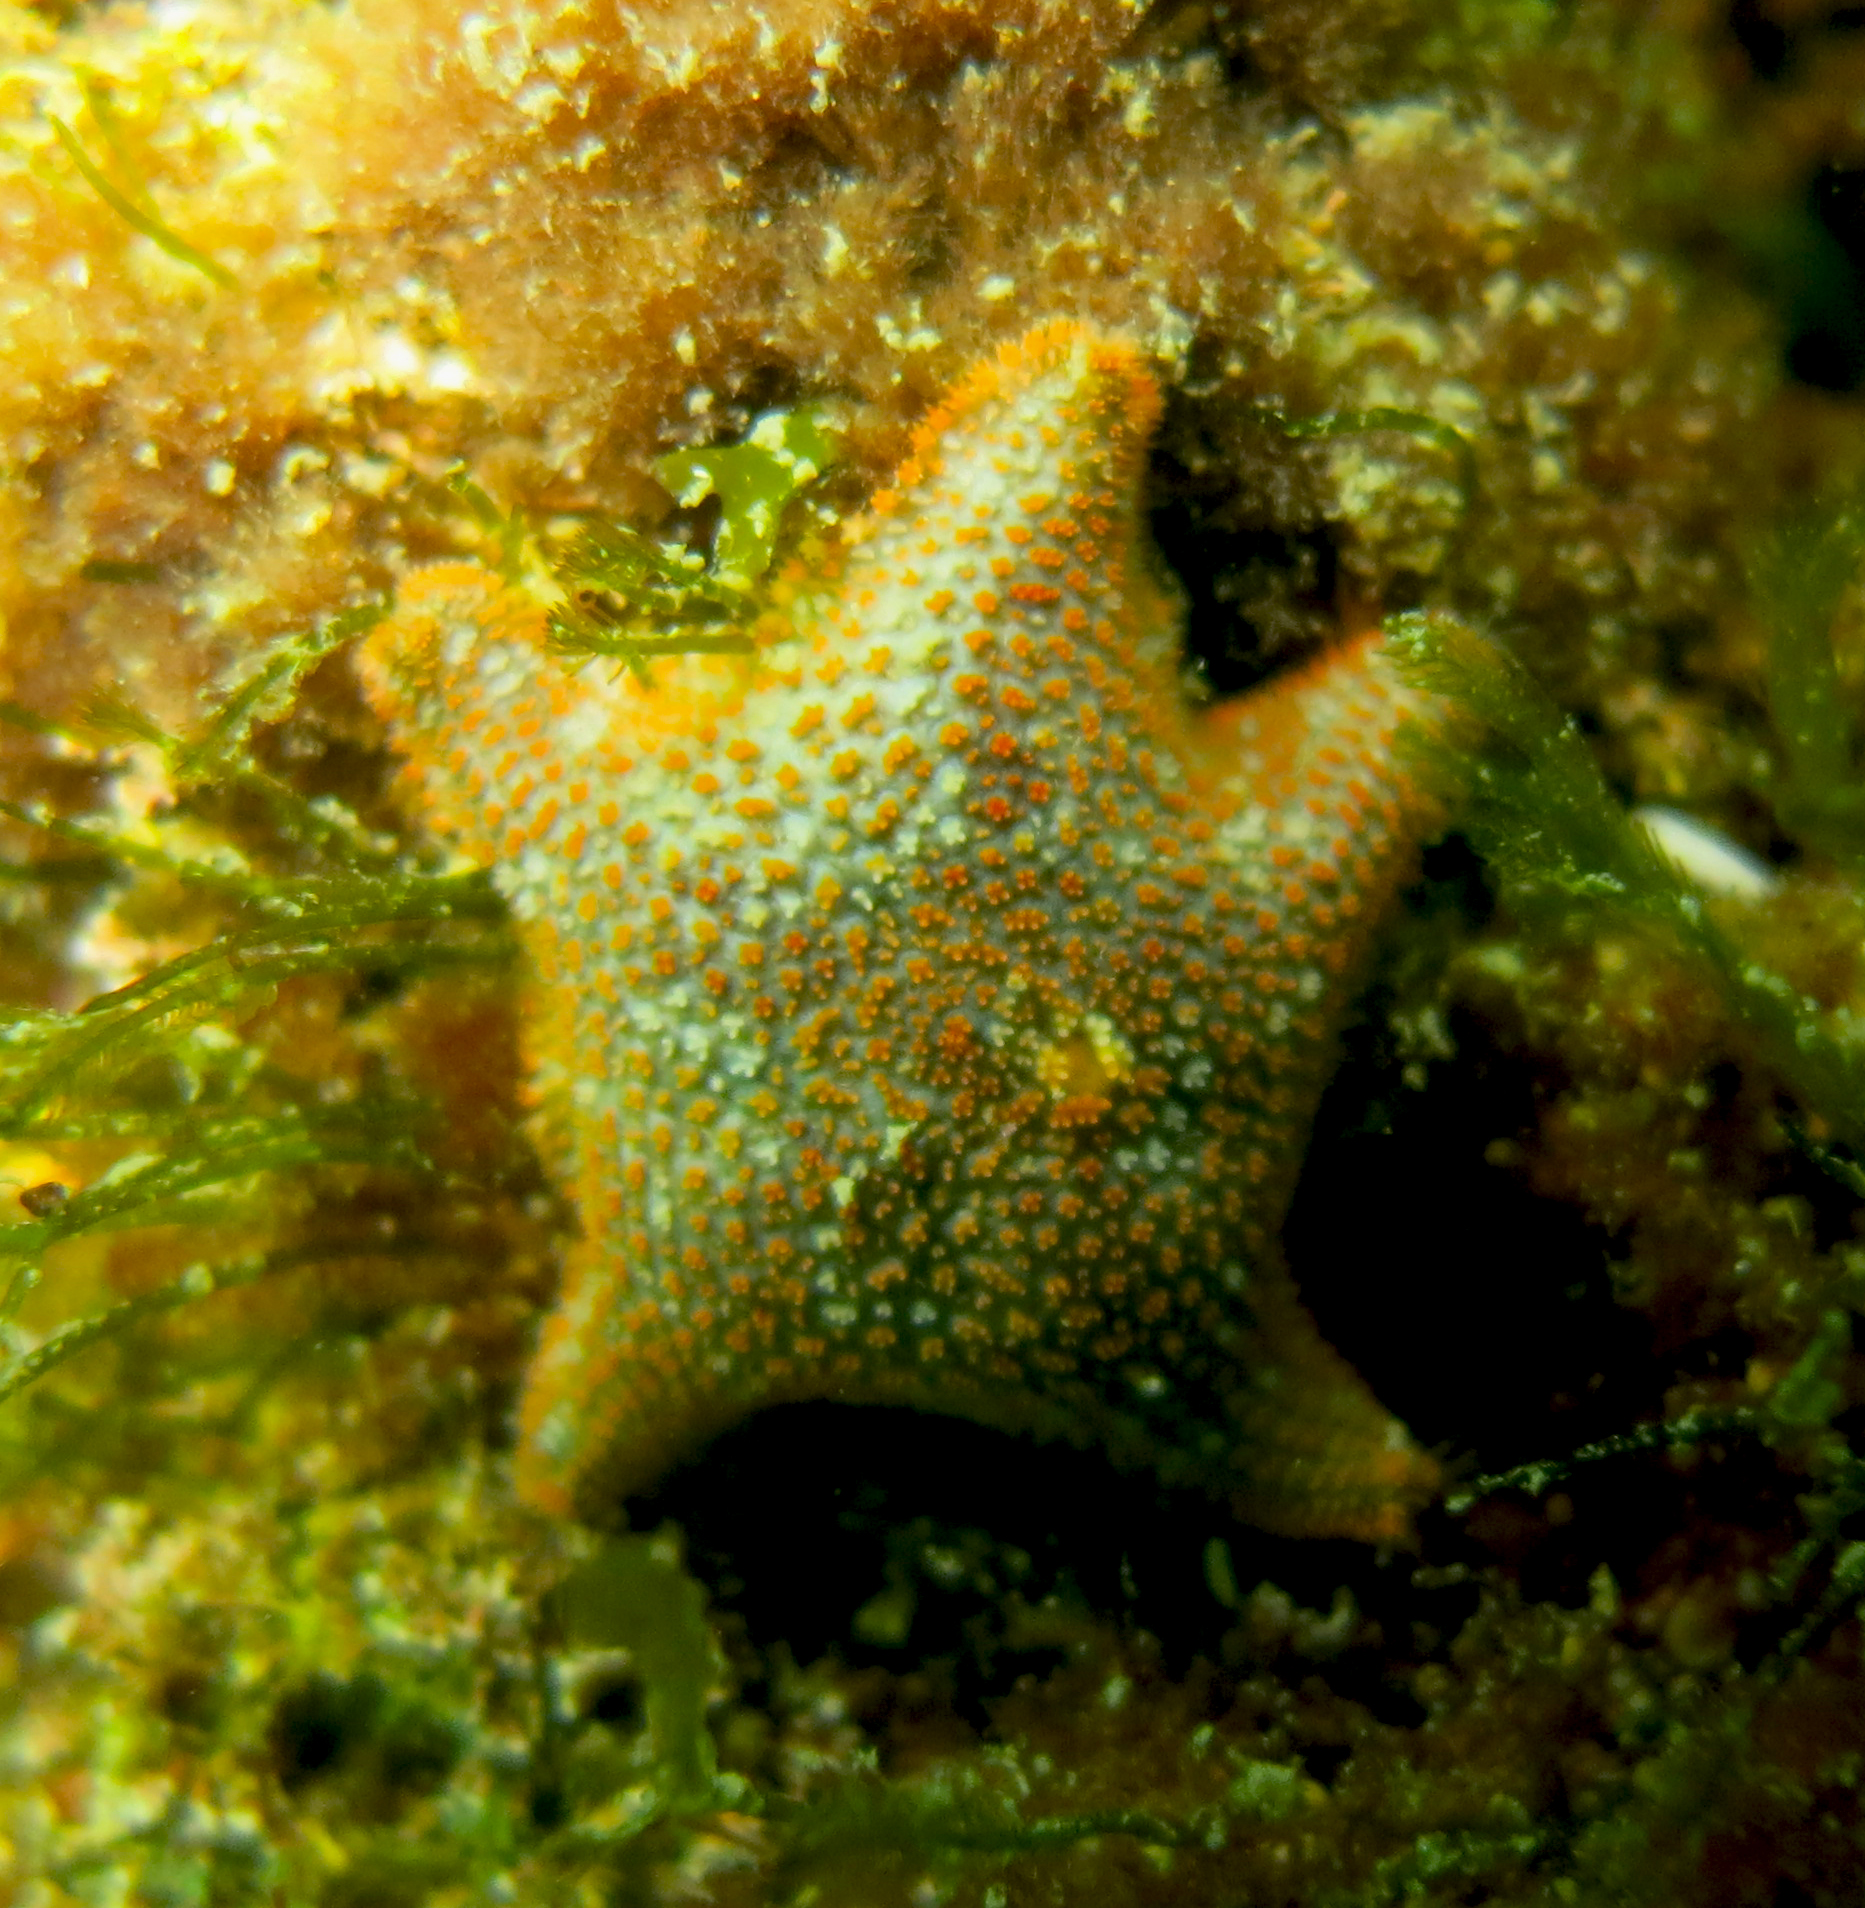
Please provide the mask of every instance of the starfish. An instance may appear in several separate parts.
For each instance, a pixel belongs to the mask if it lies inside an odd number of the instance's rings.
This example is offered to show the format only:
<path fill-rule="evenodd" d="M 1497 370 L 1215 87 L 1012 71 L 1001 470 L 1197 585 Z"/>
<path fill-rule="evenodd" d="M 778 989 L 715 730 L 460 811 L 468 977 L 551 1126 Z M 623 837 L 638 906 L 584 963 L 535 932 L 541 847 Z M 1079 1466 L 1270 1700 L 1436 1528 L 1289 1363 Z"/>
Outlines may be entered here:
<path fill-rule="evenodd" d="M 1443 806 L 1394 749 L 1402 726 L 1436 719 L 1369 631 L 1247 696 L 1201 708 L 1182 692 L 1176 599 L 1148 568 L 1139 483 L 1159 390 L 1135 344 L 1056 321 L 982 362 L 921 424 L 905 464 L 828 557 L 782 575 L 750 656 L 691 655 L 610 681 L 552 654 L 539 595 L 459 562 L 419 572 L 361 651 L 361 672 L 428 830 L 492 872 L 528 940 L 532 1089 L 571 1181 L 581 1224 L 521 1402 L 520 1491 L 550 1512 L 597 1517 L 737 1419 L 778 1400 L 890 1402 L 1106 1447 L 1117 1462 L 1209 1488 L 1262 1527 L 1398 1540 L 1438 1473 L 1312 1324 L 1283 1265 L 1278 1233 L 1363 949 Z"/>

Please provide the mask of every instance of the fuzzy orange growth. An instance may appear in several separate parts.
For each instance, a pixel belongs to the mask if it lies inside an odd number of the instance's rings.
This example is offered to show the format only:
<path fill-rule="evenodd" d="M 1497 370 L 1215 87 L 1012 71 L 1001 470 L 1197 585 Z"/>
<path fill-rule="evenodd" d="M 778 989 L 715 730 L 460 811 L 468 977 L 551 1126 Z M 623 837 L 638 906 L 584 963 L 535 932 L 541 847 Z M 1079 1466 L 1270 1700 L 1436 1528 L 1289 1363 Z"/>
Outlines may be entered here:
<path fill-rule="evenodd" d="M 481 571 L 455 566 L 421 576 L 363 650 L 364 681 L 401 749 L 427 823 L 490 868 L 528 934 L 543 1002 L 531 1032 L 537 1090 L 573 1138 L 581 1230 L 526 1390 L 519 1481 L 532 1500 L 567 1513 L 642 1484 L 704 1437 L 767 1401 L 820 1397 L 905 1403 L 1045 1433 L 1101 1436 L 1118 1457 L 1205 1482 L 1272 1527 L 1396 1539 L 1436 1473 L 1313 1329 L 1283 1271 L 1276 1237 L 1358 954 L 1434 808 L 1394 765 L 1394 732 L 1423 712 L 1369 638 L 1215 713 L 1189 710 L 1174 681 L 1175 630 L 1143 570 L 1137 490 L 1158 388 L 1134 346 L 1058 321 L 1006 347 L 963 379 L 916 433 L 909 457 L 781 633 L 750 660 L 693 657 L 658 665 L 653 683 L 564 672 L 545 651 L 543 610 Z"/>

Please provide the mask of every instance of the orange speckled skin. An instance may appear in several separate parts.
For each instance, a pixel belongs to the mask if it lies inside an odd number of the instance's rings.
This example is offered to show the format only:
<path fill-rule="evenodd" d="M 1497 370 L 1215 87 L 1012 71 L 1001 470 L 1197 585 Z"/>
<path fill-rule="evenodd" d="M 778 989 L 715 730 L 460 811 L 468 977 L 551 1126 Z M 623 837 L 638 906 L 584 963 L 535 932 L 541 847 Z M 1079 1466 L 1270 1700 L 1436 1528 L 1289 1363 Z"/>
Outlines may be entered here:
<path fill-rule="evenodd" d="M 1424 711 L 1367 636 L 1237 702 L 1198 711 L 1179 694 L 1174 606 L 1145 572 L 1137 484 L 1158 391 L 1133 346 L 1057 322 L 985 362 L 924 422 L 909 459 L 827 570 L 783 578 L 756 655 L 657 663 L 651 686 L 593 664 L 572 675 L 545 652 L 543 609 L 479 568 L 453 565 L 418 575 L 363 649 L 362 670 L 430 828 L 491 869 L 526 930 L 535 965 L 534 1090 L 567 1145 L 582 1224 L 523 1401 L 520 1488 L 546 1508 L 597 1515 L 728 1423 L 774 1400 L 892 1401 L 1109 1446 L 1116 1459 L 1209 1486 L 1273 1529 L 1397 1539 L 1437 1473 L 1313 1328 L 1283 1271 L 1276 1238 L 1362 945 L 1438 807 L 1397 765 L 1394 732 Z"/>

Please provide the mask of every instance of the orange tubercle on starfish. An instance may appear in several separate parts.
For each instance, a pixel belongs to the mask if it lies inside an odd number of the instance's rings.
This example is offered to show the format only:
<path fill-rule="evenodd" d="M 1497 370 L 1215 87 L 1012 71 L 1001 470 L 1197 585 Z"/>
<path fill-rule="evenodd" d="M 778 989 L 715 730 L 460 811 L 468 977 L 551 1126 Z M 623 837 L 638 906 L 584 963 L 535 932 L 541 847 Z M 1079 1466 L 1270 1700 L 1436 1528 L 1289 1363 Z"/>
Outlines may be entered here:
<path fill-rule="evenodd" d="M 930 416 L 829 569 L 784 579 L 785 620 L 751 657 L 689 656 L 658 665 L 652 682 L 567 672 L 547 650 L 545 610 L 525 592 L 465 564 L 422 573 L 363 647 L 362 670 L 427 826 L 490 869 L 525 930 L 535 969 L 534 1088 L 567 1146 L 581 1226 L 522 1404 L 521 1489 L 564 1513 L 597 1510 L 764 1403 L 815 1398 L 898 1403 L 1085 1442 L 1226 1494 L 1241 1513 L 1278 1530 L 1399 1538 L 1437 1472 L 1311 1325 L 1282 1266 L 1277 1235 L 1362 948 L 1439 807 L 1399 764 L 1397 730 L 1427 715 L 1370 634 L 1234 703 L 1199 711 L 1180 695 L 1173 604 L 1148 575 L 1138 485 L 1158 387 L 1132 344 L 1056 322 L 975 369 Z"/>

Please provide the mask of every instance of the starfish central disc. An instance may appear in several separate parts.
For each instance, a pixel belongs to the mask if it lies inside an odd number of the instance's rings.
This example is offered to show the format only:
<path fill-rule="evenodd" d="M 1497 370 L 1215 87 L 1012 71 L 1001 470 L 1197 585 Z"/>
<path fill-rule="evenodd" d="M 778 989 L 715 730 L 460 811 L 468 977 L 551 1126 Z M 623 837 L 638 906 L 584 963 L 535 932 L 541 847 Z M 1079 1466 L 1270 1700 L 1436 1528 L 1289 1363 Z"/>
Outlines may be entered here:
<path fill-rule="evenodd" d="M 1436 1472 L 1317 1333 L 1291 1291 L 1276 1239 L 1361 946 L 1437 807 L 1396 762 L 1395 731 L 1422 712 L 1371 637 L 1237 702 L 1197 711 L 1179 693 L 1176 608 L 1147 571 L 1138 482 L 1158 389 L 1133 346 L 1058 322 L 980 365 L 923 424 L 907 462 L 827 565 L 782 579 L 783 621 L 751 658 L 685 656 L 641 680 L 569 673 L 548 652 L 543 608 L 475 567 L 421 573 L 363 649 L 362 670 L 431 829 L 488 867 L 525 928 L 535 968 L 534 1089 L 562 1141 L 582 1223 L 524 1397 L 520 1487 L 560 1511 L 598 1508 L 761 1404 L 815 1398 L 897 1402 L 1108 1446 L 1118 1459 L 1205 1484 L 1272 1528 L 1399 1537 Z"/>

